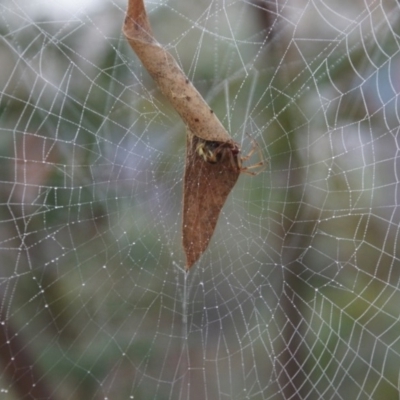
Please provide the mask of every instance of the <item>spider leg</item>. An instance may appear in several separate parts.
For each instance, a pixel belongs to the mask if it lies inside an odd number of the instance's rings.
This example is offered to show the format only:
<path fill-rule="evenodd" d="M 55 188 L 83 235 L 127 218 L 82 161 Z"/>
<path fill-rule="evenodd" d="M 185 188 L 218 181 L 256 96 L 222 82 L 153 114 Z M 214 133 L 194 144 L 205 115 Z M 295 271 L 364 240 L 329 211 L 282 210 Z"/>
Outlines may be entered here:
<path fill-rule="evenodd" d="M 242 167 L 240 171 L 241 173 L 245 173 L 253 176 L 257 175 L 261 172 L 265 170 L 267 164 L 263 162 L 259 162 L 259 163 L 246 167 Z M 259 168 L 261 167 L 265 167 L 255 172 L 250 171 L 248 170 L 253 169 Z"/>
<path fill-rule="evenodd" d="M 244 174 L 251 175 L 249 176 L 254 176 L 258 175 L 258 172 L 252 172 L 245 170 L 247 169 L 242 169 L 240 172 Z"/>
<path fill-rule="evenodd" d="M 256 150 L 256 146 L 253 145 L 249 152 L 246 156 L 241 157 L 241 161 L 244 162 L 250 159 L 255 152 Z"/>
<path fill-rule="evenodd" d="M 242 163 L 250 159 L 257 150 L 258 152 L 260 161 L 256 164 L 245 167 L 241 167 L 240 169 L 242 173 L 245 173 L 254 176 L 259 174 L 260 172 L 264 171 L 267 166 L 267 164 L 264 160 L 263 155 L 261 149 L 259 145 L 254 139 L 250 137 L 250 138 L 252 142 L 252 147 L 249 152 L 246 156 L 241 157 L 241 163 Z M 253 172 L 248 170 L 253 169 L 259 168 L 262 167 L 259 171 Z"/>
<path fill-rule="evenodd" d="M 241 153 L 239 153 L 235 155 L 230 151 L 229 154 L 230 162 L 233 169 L 238 170 L 241 172 L 242 170 L 242 160 L 240 156 L 238 155 Z"/>

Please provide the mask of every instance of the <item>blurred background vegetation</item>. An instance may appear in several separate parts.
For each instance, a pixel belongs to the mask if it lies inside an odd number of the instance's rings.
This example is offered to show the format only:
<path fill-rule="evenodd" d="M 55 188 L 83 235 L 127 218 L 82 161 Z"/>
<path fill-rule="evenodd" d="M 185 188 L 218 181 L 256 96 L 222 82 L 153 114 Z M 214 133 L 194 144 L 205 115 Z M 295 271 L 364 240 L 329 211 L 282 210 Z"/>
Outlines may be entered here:
<path fill-rule="evenodd" d="M 254 178 L 241 176 L 226 205 L 209 248 L 197 266 L 185 278 L 180 226 L 185 129 L 128 46 L 121 32 L 126 3 L 105 1 L 77 10 L 61 2 L 8 0 L 1 1 L 0 82 L 0 258 L 0 397 L 6 399 L 202 399 L 206 398 L 259 399 L 377 399 L 398 397 L 399 357 L 399 177 L 399 7 L 397 2 L 336 2 L 195 1 L 174 0 L 147 4 L 156 39 L 167 47 L 245 152 L 251 147 L 246 132 L 259 143 L 269 164 L 268 170 Z"/>

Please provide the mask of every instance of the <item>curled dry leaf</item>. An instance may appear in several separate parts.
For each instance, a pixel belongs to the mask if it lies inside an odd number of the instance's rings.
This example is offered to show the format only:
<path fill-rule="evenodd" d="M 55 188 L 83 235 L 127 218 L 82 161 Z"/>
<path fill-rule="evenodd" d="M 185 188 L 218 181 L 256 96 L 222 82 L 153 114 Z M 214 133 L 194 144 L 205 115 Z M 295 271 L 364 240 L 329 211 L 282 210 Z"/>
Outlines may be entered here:
<path fill-rule="evenodd" d="M 205 101 L 201 95 L 188 79 L 175 60 L 154 38 L 152 32 L 144 5 L 143 0 L 129 0 L 123 31 L 131 47 L 142 62 L 148 72 L 156 82 L 160 90 L 165 96 L 178 113 L 189 130 L 199 137 L 205 140 L 224 142 L 232 139 L 227 131 Z"/>
<path fill-rule="evenodd" d="M 234 141 L 205 101 L 180 68 L 175 60 L 154 38 L 144 5 L 143 0 L 129 0 L 123 31 L 130 45 L 160 89 L 181 117 L 187 128 L 188 132 L 184 186 L 183 215 L 183 246 L 186 256 L 186 270 L 189 270 L 205 250 L 214 231 L 221 210 L 241 171 L 240 147 Z"/>
<path fill-rule="evenodd" d="M 189 132 L 189 136 L 187 142 L 187 149 L 184 182 L 183 219 L 183 245 L 186 255 L 187 260 L 186 265 L 187 270 L 196 262 L 207 247 L 216 226 L 220 212 L 231 190 L 237 182 L 241 170 L 232 168 L 230 157 L 221 157 L 218 163 L 214 163 L 206 162 L 197 150 L 199 143 L 199 138 Z"/>

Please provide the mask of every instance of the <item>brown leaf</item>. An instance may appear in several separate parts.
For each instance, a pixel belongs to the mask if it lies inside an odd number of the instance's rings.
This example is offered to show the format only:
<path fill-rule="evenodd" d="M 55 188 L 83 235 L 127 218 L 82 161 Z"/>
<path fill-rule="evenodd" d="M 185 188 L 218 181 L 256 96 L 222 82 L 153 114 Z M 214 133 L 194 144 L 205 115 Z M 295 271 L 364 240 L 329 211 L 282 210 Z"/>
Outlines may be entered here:
<path fill-rule="evenodd" d="M 183 218 L 183 245 L 186 256 L 186 270 L 189 270 L 205 250 L 215 229 L 220 212 L 241 171 L 240 149 L 202 97 L 183 72 L 175 60 L 154 38 L 144 5 L 143 0 L 129 0 L 123 31 L 130 45 L 160 89 L 181 117 L 188 130 L 186 161 L 184 183 Z M 202 154 L 198 151 L 198 144 L 206 145 L 200 149 Z"/>
<path fill-rule="evenodd" d="M 188 134 L 184 182 L 183 207 L 183 246 L 186 256 L 186 270 L 189 270 L 206 249 L 212 236 L 216 226 L 220 212 L 230 192 L 236 183 L 240 174 L 240 170 L 232 167 L 231 160 L 229 157 L 223 157 L 216 163 L 211 163 L 204 160 L 198 153 L 196 149 L 200 139 L 194 135 Z"/>
<path fill-rule="evenodd" d="M 171 55 L 154 39 L 144 5 L 142 0 L 129 0 L 123 31 L 131 47 L 139 58 L 148 72 L 156 82 L 160 90 L 169 101 L 178 113 L 189 130 L 199 137 L 205 140 L 224 142 L 231 140 L 231 137 L 214 113 L 207 104 L 201 95 L 192 84 Z"/>

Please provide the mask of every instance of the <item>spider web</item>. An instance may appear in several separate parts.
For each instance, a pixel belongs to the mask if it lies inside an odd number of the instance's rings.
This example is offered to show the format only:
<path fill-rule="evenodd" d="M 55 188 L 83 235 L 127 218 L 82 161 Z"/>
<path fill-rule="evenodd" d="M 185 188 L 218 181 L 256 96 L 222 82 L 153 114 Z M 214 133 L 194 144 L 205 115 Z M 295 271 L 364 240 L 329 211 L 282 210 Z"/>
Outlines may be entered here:
<path fill-rule="evenodd" d="M 400 358 L 399 161 L 399 97 L 400 87 L 399 4 L 395 1 L 377 1 L 155 0 L 146 4 L 156 38 L 171 52 L 245 153 L 250 152 L 253 138 L 259 144 L 269 168 L 255 177 L 242 175 L 224 207 L 210 245 L 197 264 L 186 274 L 181 238 L 182 187 L 185 153 L 185 127 L 130 49 L 121 31 L 126 8 L 126 1 L 70 2 L 7 0 L 0 4 L 1 53 L 0 131 L 0 258 L 0 391 L 2 399 L 390 399 L 399 398 Z M 246 164 L 259 162 L 256 154 Z"/>

